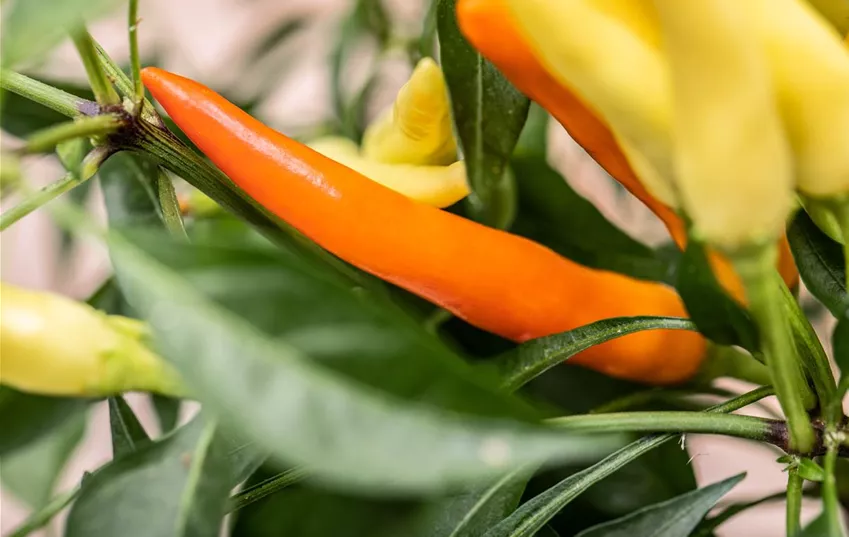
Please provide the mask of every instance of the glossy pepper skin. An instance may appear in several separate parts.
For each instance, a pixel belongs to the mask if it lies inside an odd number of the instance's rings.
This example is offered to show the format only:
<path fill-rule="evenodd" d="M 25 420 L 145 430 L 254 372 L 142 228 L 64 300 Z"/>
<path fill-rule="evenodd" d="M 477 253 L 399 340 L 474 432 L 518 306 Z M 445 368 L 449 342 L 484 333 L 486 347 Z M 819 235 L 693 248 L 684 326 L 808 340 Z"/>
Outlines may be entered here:
<path fill-rule="evenodd" d="M 618 274 L 585 268 L 532 241 L 500 231 L 409 199 L 267 127 L 203 85 L 154 67 L 141 72 L 145 85 L 183 131 L 232 180 L 259 203 L 334 254 L 360 268 L 434 302 L 474 325 L 518 342 L 568 330 L 601 319 L 620 316 L 649 315 L 685 316 L 685 311 L 676 293 L 662 285 L 634 280 Z M 683 381 L 695 374 L 705 353 L 705 340 L 696 333 L 658 330 L 632 334 L 592 348 L 570 360 L 610 375 L 651 384 L 669 384 Z"/>
<path fill-rule="evenodd" d="M 687 233 L 685 225 L 674 209 L 655 198 L 644 186 L 610 129 L 571 89 L 559 83 L 544 66 L 522 34 L 508 7 L 503 0 L 457 0 L 457 21 L 463 34 L 478 51 L 500 69 L 515 86 L 549 112 L 604 170 L 632 193 L 659 217 L 678 246 L 683 249 L 687 242 Z M 710 258 L 717 278 L 732 295 L 742 302 L 744 294 L 738 278 L 725 257 L 714 254 Z M 798 274 L 787 241 L 784 237 L 780 243 L 779 271 L 789 287 L 794 288 L 798 283 Z"/>

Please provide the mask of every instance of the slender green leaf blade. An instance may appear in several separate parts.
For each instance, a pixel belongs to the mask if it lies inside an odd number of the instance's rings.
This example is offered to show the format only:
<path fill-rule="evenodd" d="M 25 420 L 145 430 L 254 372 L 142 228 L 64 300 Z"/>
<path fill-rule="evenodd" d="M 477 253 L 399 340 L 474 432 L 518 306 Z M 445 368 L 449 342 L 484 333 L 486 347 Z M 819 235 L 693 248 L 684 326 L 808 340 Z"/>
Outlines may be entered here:
<path fill-rule="evenodd" d="M 163 396 L 156 394 L 151 394 L 151 401 L 162 433 L 167 433 L 176 427 L 178 422 L 181 406 L 181 401 L 180 399 Z"/>
<path fill-rule="evenodd" d="M 78 411 L 65 418 L 59 425 L 24 448 L 3 456 L 1 477 L 4 487 L 36 511 L 48 503 L 59 475 L 74 452 L 77 446 L 84 436 L 87 414 L 84 407 L 79 407 Z"/>
<path fill-rule="evenodd" d="M 9 453 L 22 447 L 46 434 L 50 433 L 53 429 L 83 410 L 90 403 L 84 399 L 50 397 L 24 393 L 5 386 L 0 386 L 0 429 L 2 433 L 0 437 L 0 456 L 4 456 Z"/>
<path fill-rule="evenodd" d="M 226 444 L 214 435 L 214 425 L 198 416 L 190 423 L 159 441 L 149 443 L 103 468 L 85 480 L 79 497 L 72 507 L 67 523 L 66 533 L 67 537 L 113 537 L 118 534 L 127 537 L 146 537 L 152 535 L 214 537 L 218 534 L 233 483 L 230 464 L 227 459 Z"/>
<path fill-rule="evenodd" d="M 691 318 L 705 336 L 722 345 L 739 345 L 752 352 L 758 349 L 758 335 L 754 324 L 747 311 L 729 296 L 725 292 L 718 282 L 710 267 L 704 245 L 695 240 L 690 240 L 680 262 L 676 287 L 684 303 Z"/>
<path fill-rule="evenodd" d="M 461 34 L 456 18 L 456 0 L 440 0 L 437 9 L 437 24 L 441 63 L 449 90 L 454 118 L 472 192 L 468 199 L 471 213 L 474 218 L 490 226 L 504 228 L 509 226 L 515 214 L 516 195 L 513 175 L 509 170 L 508 164 L 527 117 L 530 104 L 529 99 L 515 88 L 493 65 L 482 57 Z"/>
<path fill-rule="evenodd" d="M 588 348 L 625 335 L 645 330 L 663 329 L 670 330 L 695 330 L 695 326 L 690 320 L 671 317 L 626 317 L 601 320 L 566 332 L 532 340 L 499 357 L 499 366 L 502 372 L 505 388 L 516 389 L 535 377 L 582 351 Z"/>
<path fill-rule="evenodd" d="M 151 226 L 162 225 L 164 221 L 156 187 L 158 176 L 157 165 L 147 158 L 123 152 L 112 156 L 100 169 L 99 176 L 105 202 L 109 224 L 114 227 Z"/>
<path fill-rule="evenodd" d="M 580 533 L 578 537 L 631 537 L 636 535 L 647 537 L 687 537 L 719 500 L 746 476 L 741 474 L 687 493 L 667 501 L 647 507 L 620 519 L 599 525 Z"/>
<path fill-rule="evenodd" d="M 484 537 L 531 537 L 542 528 L 563 508 L 593 485 L 654 448 L 674 438 L 676 435 L 651 435 L 643 438 L 619 450 L 593 466 L 570 476 L 523 504 L 512 514 L 487 532 Z"/>
<path fill-rule="evenodd" d="M 563 178 L 545 161 L 545 155 L 515 156 L 511 163 L 516 176 L 520 210 L 510 231 L 546 245 L 562 255 L 585 266 L 622 273 L 635 278 L 672 283 L 674 279 L 674 264 L 650 248 L 639 242 L 611 223 L 592 203 L 575 192 Z"/>
<path fill-rule="evenodd" d="M 818 228 L 805 211 L 799 211 L 788 229 L 788 238 L 793 255 L 801 277 L 809 291 L 833 313 L 839 319 L 849 308 L 849 295 L 846 288 L 846 266 L 841 245 L 830 238 Z"/>
<path fill-rule="evenodd" d="M 108 405 L 113 454 L 113 458 L 118 458 L 133 452 L 151 440 L 131 408 L 121 396 L 109 397 Z"/>
<path fill-rule="evenodd" d="M 489 486 L 477 489 L 428 505 L 416 523 L 416 529 L 407 532 L 413 537 L 476 537 L 484 534 L 486 530 L 509 515 L 517 506 L 531 473 L 525 469 L 520 469 L 497 480 Z"/>
<path fill-rule="evenodd" d="M 415 492 L 432 491 L 489 479 L 525 464 L 588 459 L 611 447 L 612 438 L 573 436 L 546 427 L 504 419 L 496 420 L 445 413 L 427 404 L 391 398 L 328 369 L 281 341 L 269 337 L 197 292 L 178 272 L 170 270 L 126 238 L 112 234 L 110 248 L 122 288 L 132 304 L 150 322 L 159 350 L 182 374 L 200 400 L 246 438 L 285 462 L 310 467 L 318 477 L 339 485 L 377 492 Z M 202 249 L 190 254 L 204 256 Z"/>

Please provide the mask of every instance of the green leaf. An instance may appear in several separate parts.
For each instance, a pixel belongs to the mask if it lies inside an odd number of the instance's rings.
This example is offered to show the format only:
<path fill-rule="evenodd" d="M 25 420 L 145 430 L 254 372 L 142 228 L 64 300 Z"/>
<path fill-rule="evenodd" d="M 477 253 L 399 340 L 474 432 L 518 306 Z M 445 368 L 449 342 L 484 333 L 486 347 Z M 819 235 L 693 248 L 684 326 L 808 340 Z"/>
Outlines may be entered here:
<path fill-rule="evenodd" d="M 652 504 L 664 501 L 697 488 L 689 453 L 674 442 L 668 442 L 659 446 L 595 484 L 574 501 L 561 510 L 552 522 L 565 535 L 574 535 L 586 528 L 627 514 Z"/>
<path fill-rule="evenodd" d="M 4 456 L 13 451 L 23 447 L 49 433 L 66 421 L 84 410 L 88 405 L 88 401 L 83 399 L 50 397 L 35 395 L 21 392 L 5 386 L 0 386 L 0 429 L 3 433 L 0 437 L 0 456 Z"/>
<path fill-rule="evenodd" d="M 380 501 L 360 496 L 354 496 L 304 484 L 297 487 L 288 488 L 235 513 L 238 518 L 231 533 L 232 537 L 280 537 L 284 536 L 313 537 L 341 536 L 348 537 L 408 537 L 409 518 L 415 513 L 416 505 L 408 501 L 390 500 Z M 257 475 L 257 481 L 268 477 L 268 472 Z"/>
<path fill-rule="evenodd" d="M 849 295 L 846 288 L 846 269 L 842 246 L 822 232 L 804 211 L 798 211 L 788 230 L 788 238 L 793 255 L 801 277 L 809 291 L 839 319 L 849 308 Z"/>
<path fill-rule="evenodd" d="M 108 398 L 109 415 L 113 454 L 113 458 L 117 459 L 134 452 L 151 440 L 133 411 L 121 395 Z"/>
<path fill-rule="evenodd" d="M 758 350 L 758 337 L 756 328 L 747 311 L 727 295 L 716 279 L 709 265 L 704 245 L 691 238 L 679 264 L 676 287 L 684 303 L 691 318 L 702 334 L 717 343 L 730 346 L 737 345 L 751 351 Z"/>
<path fill-rule="evenodd" d="M 491 63 L 484 59 L 463 37 L 457 23 L 455 13 L 456 0 L 439 0 L 437 11 L 437 24 L 441 63 L 450 94 L 454 119 L 467 170 L 467 174 L 472 193 L 468 198 L 470 213 L 475 219 L 493 227 L 508 228 L 516 212 L 516 198 L 513 176 L 509 171 L 508 164 L 527 117 L 530 104 L 529 99 L 515 88 Z"/>
<path fill-rule="evenodd" d="M 154 535 L 216 537 L 219 533 L 230 491 L 234 484 L 225 443 L 215 433 L 215 425 L 199 417 L 187 425 L 159 441 L 146 444 L 123 458 L 118 459 L 91 476 L 84 482 L 82 492 L 72 508 L 67 521 L 66 537 L 111 537 L 118 535 L 129 537 Z"/>
<path fill-rule="evenodd" d="M 544 156 L 515 156 L 511 163 L 516 176 L 520 209 L 511 231 L 547 246 L 567 258 L 589 267 L 617 272 L 641 279 L 674 283 L 674 265 L 668 259 L 631 237 L 607 220 L 593 204 L 575 192 L 561 176 L 547 164 Z"/>
<path fill-rule="evenodd" d="M 521 469 L 499 479 L 489 486 L 472 490 L 456 496 L 427 505 L 417 522 L 415 528 L 405 532 L 412 537 L 476 537 L 484 534 L 486 530 L 510 514 L 518 504 L 531 473 L 526 469 Z"/>
<path fill-rule="evenodd" d="M 27 503 L 32 509 L 37 510 L 45 506 L 50 499 L 58 477 L 84 436 L 87 414 L 84 407 L 79 407 L 78 411 L 69 416 L 53 429 L 25 447 L 2 457 L 2 484 L 17 497 Z"/>
<path fill-rule="evenodd" d="M 180 399 L 163 396 L 156 394 L 151 394 L 151 401 L 162 433 L 166 433 L 175 428 L 178 422 L 181 406 L 181 401 Z"/>
<path fill-rule="evenodd" d="M 547 427 L 504 418 L 494 420 L 443 411 L 424 401 L 443 398 L 438 389 L 450 389 L 451 400 L 457 398 L 459 385 L 474 391 L 474 383 L 448 383 L 462 377 L 456 373 L 438 386 L 421 386 L 421 380 L 405 372 L 403 378 L 391 379 L 396 394 L 407 391 L 426 396 L 414 401 L 395 397 L 340 373 L 339 368 L 358 364 L 366 355 L 370 366 L 387 364 L 381 358 L 407 359 L 416 368 L 416 353 L 445 364 L 449 351 L 394 310 L 378 312 L 375 304 L 350 303 L 351 291 L 334 285 L 335 292 L 323 294 L 329 300 L 338 296 L 336 316 L 347 313 L 346 324 L 324 324 L 274 339 L 205 296 L 188 282 L 186 267 L 174 271 L 139 247 L 162 253 L 169 240 L 159 237 L 149 242 L 113 235 L 109 241 L 117 275 L 130 302 L 150 323 L 158 349 L 177 368 L 202 403 L 217 414 L 243 436 L 282 461 L 307 467 L 325 481 L 374 492 L 424 492 L 491 479 L 521 465 L 557 461 L 586 460 L 611 447 L 613 438 L 568 435 Z M 286 308 L 301 320 L 320 312 L 317 290 L 327 285 L 326 276 L 288 257 L 275 272 L 294 298 L 298 294 L 317 310 L 277 301 L 275 322 Z M 213 261 L 216 250 L 181 244 L 168 252 L 186 262 Z M 231 276 L 229 288 L 242 281 L 242 290 L 261 287 L 260 278 L 268 274 L 253 272 L 253 277 Z M 352 363 L 329 368 L 320 356 L 349 356 Z M 466 393 L 464 409 L 479 407 L 480 398 L 470 402 Z M 237 258 L 243 265 L 251 260 L 247 251 Z M 348 354 L 359 349 L 359 361 Z M 486 400 L 499 401 L 494 393 Z"/>
<path fill-rule="evenodd" d="M 158 177 L 157 165 L 149 159 L 138 155 L 123 152 L 112 156 L 100 169 L 99 176 L 110 226 L 117 227 L 139 227 L 154 226 L 164 222 L 156 188 Z"/>
<path fill-rule="evenodd" d="M 662 329 L 687 330 L 695 330 L 695 325 L 687 319 L 668 317 L 626 317 L 601 320 L 566 332 L 532 340 L 521 345 L 498 358 L 498 364 L 504 379 L 504 387 L 514 390 L 553 367 L 582 351 L 606 341 L 644 330 Z"/>
<path fill-rule="evenodd" d="M 801 477 L 809 481 L 818 482 L 823 482 L 826 473 L 822 467 L 810 458 L 803 458 L 799 461 L 798 472 Z"/>
<path fill-rule="evenodd" d="M 718 501 L 723 496 L 745 477 L 744 473 L 682 495 L 667 501 L 645 508 L 620 519 L 594 527 L 580 533 L 578 537 L 629 537 L 637 535 L 647 537 L 687 537 Z"/>
<path fill-rule="evenodd" d="M 845 537 L 846 533 L 839 520 L 837 522 L 826 512 L 822 512 L 819 516 L 809 523 L 796 537 Z"/>
<path fill-rule="evenodd" d="M 2 64 L 8 69 L 21 62 L 34 59 L 40 59 L 67 36 L 68 32 L 93 19 L 108 14 L 110 10 L 121 3 L 116 0 L 17 0 L 3 7 L 2 32 Z"/>

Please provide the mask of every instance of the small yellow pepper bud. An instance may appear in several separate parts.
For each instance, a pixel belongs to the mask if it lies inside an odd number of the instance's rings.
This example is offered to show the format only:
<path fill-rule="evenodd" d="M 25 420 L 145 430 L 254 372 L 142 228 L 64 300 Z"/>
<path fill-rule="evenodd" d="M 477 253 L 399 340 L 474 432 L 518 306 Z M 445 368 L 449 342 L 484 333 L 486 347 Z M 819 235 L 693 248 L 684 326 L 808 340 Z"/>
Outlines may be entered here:
<path fill-rule="evenodd" d="M 362 156 L 356 144 L 348 139 L 339 137 L 324 137 L 309 144 L 311 148 L 375 181 L 410 198 L 426 204 L 438 207 L 447 207 L 462 199 L 469 194 L 464 162 L 459 161 L 447 166 L 400 164 L 392 164 L 374 161 Z"/>
<path fill-rule="evenodd" d="M 782 116 L 796 159 L 797 188 L 811 197 L 829 197 L 849 193 L 849 51 L 841 41 L 841 36 L 809 5 L 801 0 L 747 0 L 734 4 L 747 15 L 767 55 Z"/>
<path fill-rule="evenodd" d="M 533 47 L 537 56 L 559 83 L 571 89 L 610 127 L 647 190 L 661 202 L 671 207 L 678 205 L 672 182 L 674 167 L 671 151 L 671 113 L 667 65 L 658 48 L 652 7 L 643 0 L 505 0 L 525 37 Z"/>
<path fill-rule="evenodd" d="M 783 131 L 765 57 L 755 35 L 750 31 L 748 19 L 740 12 L 738 0 L 704 0 L 683 3 L 678 0 L 655 0 L 662 27 L 667 55 L 670 63 L 675 153 L 677 164 L 676 184 L 684 208 L 693 221 L 696 232 L 710 243 L 724 248 L 735 248 L 753 243 L 772 243 L 781 235 L 787 217 L 793 206 L 793 185 L 791 153 Z"/>
<path fill-rule="evenodd" d="M 409 80 L 400 90 L 393 105 L 383 112 L 368 128 L 364 134 L 361 153 L 368 159 L 384 163 L 430 165 L 447 165 L 456 161 L 457 149 L 452 127 L 447 87 L 440 67 L 431 58 L 424 58 L 418 63 Z"/>
<path fill-rule="evenodd" d="M 89 306 L 55 294 L 26 290 L 0 282 L 0 383 L 25 391 L 47 395 L 88 397 L 110 395 L 127 391 L 147 391 L 179 396 L 183 391 L 178 378 L 171 368 L 145 345 L 146 327 L 141 321 L 118 316 L 109 316 Z"/>

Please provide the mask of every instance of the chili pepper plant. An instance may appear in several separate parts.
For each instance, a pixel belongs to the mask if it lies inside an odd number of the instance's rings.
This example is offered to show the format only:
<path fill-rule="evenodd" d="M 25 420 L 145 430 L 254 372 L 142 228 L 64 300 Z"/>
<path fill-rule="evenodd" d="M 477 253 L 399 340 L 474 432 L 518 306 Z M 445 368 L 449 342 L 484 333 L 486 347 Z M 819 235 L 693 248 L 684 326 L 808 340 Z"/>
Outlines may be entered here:
<path fill-rule="evenodd" d="M 62 231 L 65 248 L 83 238 L 106 246 L 113 271 L 85 301 L 1 283 L 0 452 L 4 490 L 26 503 L 32 514 L 7 535 L 21 537 L 54 528 L 71 537 L 156 536 L 638 536 L 671 537 L 728 535 L 721 525 L 765 503 L 783 502 L 787 536 L 845 536 L 843 506 L 849 502 L 849 428 L 842 404 L 849 382 L 849 333 L 845 238 L 849 232 L 849 3 L 844 0 L 618 0 L 432 0 L 425 3 L 413 33 L 382 0 L 350 0 L 327 59 L 334 118 L 294 138 L 268 124 L 257 99 L 242 100 L 156 66 L 151 52 L 139 48 L 139 0 L 10 0 L 2 4 L 2 232 L 36 210 L 48 212 Z M 552 166 L 551 129 L 562 128 L 616 181 L 658 216 L 670 240 L 650 246 L 611 222 Z M 741 438 L 786 474 L 786 489 L 751 498 L 729 493 L 750 474 L 696 480 L 690 444 L 694 434 Z M 56 486 L 95 409 L 108 407 L 112 458 L 68 488 Z M 73 43 L 90 84 L 84 87 L 38 75 L 33 67 L 66 38 Z M 89 21 L 125 9 L 130 57 L 112 57 L 87 31 Z M 381 64 L 402 57 L 412 73 L 391 104 L 373 114 Z M 65 174 L 38 191 L 31 188 L 23 162 L 55 157 Z M 257 40 L 256 63 L 313 21 L 304 15 Z M 363 40 L 376 44 L 375 66 L 356 88 L 348 81 L 353 51 Z M 81 208 L 96 183 L 108 218 L 103 225 Z M 127 394 L 155 409 L 156 427 L 143 426 Z M 801 517 L 803 497 L 812 517 Z"/>

